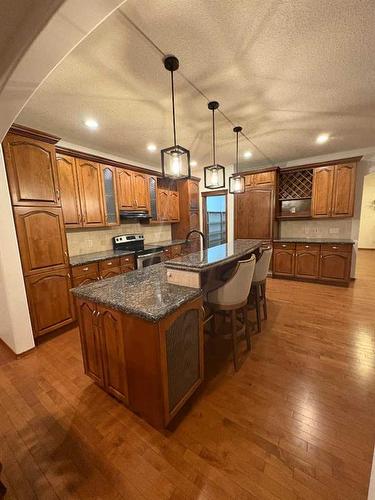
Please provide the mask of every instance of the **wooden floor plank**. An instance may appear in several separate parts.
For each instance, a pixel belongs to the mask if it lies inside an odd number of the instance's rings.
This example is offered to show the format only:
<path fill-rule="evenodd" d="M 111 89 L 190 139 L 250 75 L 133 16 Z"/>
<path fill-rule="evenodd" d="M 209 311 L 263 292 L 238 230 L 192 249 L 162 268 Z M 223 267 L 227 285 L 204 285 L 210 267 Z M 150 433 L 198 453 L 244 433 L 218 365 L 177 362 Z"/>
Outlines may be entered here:
<path fill-rule="evenodd" d="M 372 252 L 360 251 L 358 261 L 358 279 L 347 288 L 280 280 L 268 280 L 269 320 L 263 323 L 262 333 L 253 337 L 253 349 L 238 373 L 233 372 L 230 345 L 223 339 L 209 340 L 207 346 L 207 382 L 183 414 L 165 433 L 158 432 L 102 391 L 84 375 L 77 329 L 72 330 L 41 345 L 26 357 L 16 360 L 0 345 L 0 460 L 4 465 L 3 480 L 8 486 L 8 499 L 92 498 L 137 500 L 142 499 L 288 499 L 330 499 L 361 500 L 366 498 L 375 438 L 375 324 L 373 311 L 375 299 L 375 259 Z"/>

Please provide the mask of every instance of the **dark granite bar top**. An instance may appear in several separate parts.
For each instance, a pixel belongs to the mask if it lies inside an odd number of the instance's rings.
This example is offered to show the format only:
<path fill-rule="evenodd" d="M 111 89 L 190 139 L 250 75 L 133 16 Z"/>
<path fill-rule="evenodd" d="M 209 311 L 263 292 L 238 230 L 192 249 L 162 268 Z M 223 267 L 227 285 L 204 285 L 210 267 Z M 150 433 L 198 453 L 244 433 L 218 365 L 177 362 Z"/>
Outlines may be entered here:
<path fill-rule="evenodd" d="M 133 254 L 135 253 L 133 251 L 119 250 L 108 250 L 104 251 L 74 256 L 69 257 L 70 264 L 72 267 L 85 264 L 102 261 L 108 259 Z"/>
<path fill-rule="evenodd" d="M 180 239 L 176 239 L 174 240 L 166 240 L 154 243 L 149 243 L 148 246 L 153 246 L 157 247 L 159 246 L 163 247 L 167 247 L 175 245 L 179 245 L 184 244 L 186 240 Z"/>
<path fill-rule="evenodd" d="M 156 264 L 146 268 L 72 289 L 72 293 L 77 297 L 91 301 L 152 322 L 157 322 L 172 313 L 185 303 L 200 296 L 202 292 L 200 289 L 179 286 L 167 283 L 167 270 L 164 264 Z"/>
<path fill-rule="evenodd" d="M 352 244 L 356 243 L 354 241 L 350 239 L 328 238 L 279 238 L 281 239 L 276 239 L 272 240 L 275 242 L 282 243 L 302 243 L 311 244 L 313 243 L 322 244 L 326 243 L 331 244 Z"/>
<path fill-rule="evenodd" d="M 262 246 L 262 240 L 241 239 L 230 242 L 183 256 L 165 262 L 166 267 L 170 268 L 187 270 L 197 272 L 204 272 L 217 266 L 225 264 L 238 259 L 256 250 Z"/>

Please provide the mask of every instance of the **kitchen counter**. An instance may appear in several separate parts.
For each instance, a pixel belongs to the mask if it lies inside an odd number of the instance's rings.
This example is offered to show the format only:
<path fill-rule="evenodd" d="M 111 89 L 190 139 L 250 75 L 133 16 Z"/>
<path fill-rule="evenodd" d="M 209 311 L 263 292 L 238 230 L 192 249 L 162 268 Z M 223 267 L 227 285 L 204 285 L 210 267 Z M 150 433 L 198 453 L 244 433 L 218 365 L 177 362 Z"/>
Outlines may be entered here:
<path fill-rule="evenodd" d="M 104 251 L 92 253 L 73 256 L 69 257 L 70 264 L 73 268 L 75 266 L 84 265 L 90 263 L 102 261 L 104 260 L 127 255 L 132 255 L 136 252 L 133 251 L 121 250 L 108 250 Z"/>
<path fill-rule="evenodd" d="M 239 259 L 256 251 L 262 246 L 262 240 L 241 239 L 230 242 L 183 256 L 165 262 L 166 267 L 169 268 L 189 271 L 194 272 L 204 272 Z"/>
<path fill-rule="evenodd" d="M 152 322 L 156 322 L 169 315 L 185 303 L 201 295 L 201 290 L 167 283 L 167 271 L 164 264 L 156 264 L 145 268 L 108 279 L 72 289 L 73 295 L 79 298 L 91 301 Z"/>
<path fill-rule="evenodd" d="M 281 238 L 279 239 L 274 239 L 273 241 L 277 243 L 303 243 L 310 244 L 314 243 L 319 244 L 353 244 L 354 246 L 354 241 L 350 239 L 330 238 Z"/>
<path fill-rule="evenodd" d="M 158 242 L 153 243 L 149 243 L 148 246 L 160 247 L 167 247 L 175 245 L 180 245 L 185 244 L 186 240 L 182 239 L 176 239 L 174 240 L 166 240 Z"/>

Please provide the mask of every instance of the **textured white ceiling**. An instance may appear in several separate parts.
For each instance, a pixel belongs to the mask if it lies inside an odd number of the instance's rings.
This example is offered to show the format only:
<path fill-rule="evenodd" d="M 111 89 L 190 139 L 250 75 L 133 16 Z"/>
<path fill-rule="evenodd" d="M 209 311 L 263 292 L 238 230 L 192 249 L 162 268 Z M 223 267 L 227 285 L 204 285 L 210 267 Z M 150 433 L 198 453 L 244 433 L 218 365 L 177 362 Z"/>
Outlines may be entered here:
<path fill-rule="evenodd" d="M 242 125 L 246 133 L 267 158 L 245 139 L 241 139 L 241 149 L 253 151 L 253 158 L 243 162 L 243 168 L 369 146 L 375 144 L 375 8 L 373 0 L 192 0 L 128 0 L 121 10 L 115 13 L 66 58 L 36 93 L 18 118 L 17 122 L 60 135 L 64 140 L 158 167 L 159 153 L 149 153 L 145 147 L 151 141 L 161 148 L 172 144 L 169 76 L 162 64 L 162 56 L 127 20 L 126 15 L 165 53 L 172 53 L 180 57 L 180 71 L 211 99 L 219 100 L 222 109 L 235 124 Z M 176 75 L 178 143 L 192 150 L 192 156 L 201 166 L 210 161 L 210 113 L 207 109 L 207 101 L 180 75 Z M 218 161 L 224 164 L 233 163 L 234 137 L 231 125 L 218 115 Z M 85 117 L 94 117 L 101 125 L 94 133 L 83 126 Z M 329 132 L 332 137 L 328 144 L 317 146 L 314 139 L 320 132 Z"/>

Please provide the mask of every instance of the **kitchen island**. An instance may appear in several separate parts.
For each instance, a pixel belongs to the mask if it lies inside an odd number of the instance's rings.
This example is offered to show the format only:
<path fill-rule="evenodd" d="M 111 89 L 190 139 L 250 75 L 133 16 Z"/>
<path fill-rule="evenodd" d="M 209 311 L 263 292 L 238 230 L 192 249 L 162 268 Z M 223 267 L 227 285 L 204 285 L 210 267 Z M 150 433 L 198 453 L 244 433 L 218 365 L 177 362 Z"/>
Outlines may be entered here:
<path fill-rule="evenodd" d="M 189 287 L 168 283 L 168 275 L 174 260 L 73 289 L 72 292 L 77 299 L 81 341 L 85 372 L 107 392 L 121 401 L 156 428 L 164 428 L 201 384 L 204 378 L 203 306 L 203 289 L 196 287 Z M 194 265 L 194 272 L 204 273 L 219 272 L 222 266 L 233 265 L 240 259 L 259 251 L 261 244 L 258 240 L 234 241 L 214 253 L 211 249 L 175 259 L 182 266 Z"/>

